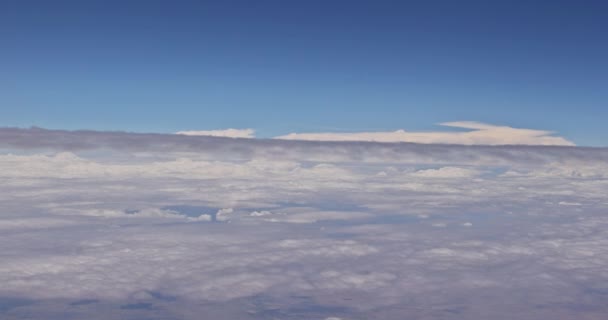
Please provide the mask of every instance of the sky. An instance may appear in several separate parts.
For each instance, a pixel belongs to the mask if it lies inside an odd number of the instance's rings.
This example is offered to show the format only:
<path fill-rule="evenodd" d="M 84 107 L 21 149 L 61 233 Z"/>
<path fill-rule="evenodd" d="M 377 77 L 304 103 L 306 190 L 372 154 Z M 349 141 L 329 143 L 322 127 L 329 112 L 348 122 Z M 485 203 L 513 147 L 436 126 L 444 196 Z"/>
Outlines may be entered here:
<path fill-rule="evenodd" d="M 213 1 L 54 1 L 0 0 L 0 320 L 95 320 L 363 320 L 441 319 L 466 320 L 606 319 L 608 312 L 608 154 L 606 120 L 608 52 L 608 4 L 604 1 Z"/>
<path fill-rule="evenodd" d="M 441 127 L 437 124 L 454 121 L 471 121 L 511 127 L 553 131 L 578 145 L 605 146 L 608 93 L 608 38 L 608 6 L 605 1 L 418 1 L 78 1 L 5 1 L 0 2 L 0 96 L 1 126 L 109 130 L 168 133 L 187 130 L 252 129 L 262 138 L 281 136 L 291 133 L 460 130 Z"/>

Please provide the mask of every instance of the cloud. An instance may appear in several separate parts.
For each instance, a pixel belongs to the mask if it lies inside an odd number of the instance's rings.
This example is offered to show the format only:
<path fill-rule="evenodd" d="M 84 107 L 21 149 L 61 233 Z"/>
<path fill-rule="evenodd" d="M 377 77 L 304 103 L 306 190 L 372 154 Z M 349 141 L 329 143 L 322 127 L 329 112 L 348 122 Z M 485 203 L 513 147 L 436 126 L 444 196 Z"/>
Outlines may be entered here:
<path fill-rule="evenodd" d="M 372 214 L 362 212 L 346 211 L 322 211 L 312 208 L 298 208 L 295 210 L 287 210 L 286 212 L 274 213 L 267 211 L 254 211 L 248 215 L 252 217 L 263 217 L 265 221 L 272 222 L 295 223 L 315 223 L 321 221 L 353 220 L 369 218 L 374 218 Z"/>
<path fill-rule="evenodd" d="M 197 131 L 180 131 L 175 133 L 181 135 L 196 136 L 211 136 L 218 137 L 241 138 L 255 138 L 255 130 L 251 129 L 234 129 L 230 128 L 230 129 L 219 130 Z"/>
<path fill-rule="evenodd" d="M 163 158 L 176 158 L 172 154 L 184 153 L 185 157 L 216 161 L 244 161 L 256 159 L 266 161 L 311 161 L 329 163 L 343 162 L 376 163 L 419 163 L 436 164 L 507 165 L 511 163 L 540 165 L 555 162 L 565 162 L 592 165 L 598 161 L 603 162 L 608 161 L 608 148 L 594 148 L 555 146 L 479 146 L 403 143 L 387 143 L 348 141 L 307 141 L 268 139 L 234 139 L 222 137 L 198 136 L 189 136 L 170 134 L 149 134 L 118 132 L 49 130 L 37 128 L 28 129 L 14 128 L 0 128 L 0 149 L 16 151 L 58 151 L 83 152 L 103 150 L 110 159 L 128 156 Z"/>
<path fill-rule="evenodd" d="M 33 217 L 31 218 L 18 218 L 0 219 L 0 230 L 8 230 L 10 231 L 28 229 L 40 229 L 57 228 L 79 224 L 77 223 L 79 222 L 68 219 L 48 218 Z"/>
<path fill-rule="evenodd" d="M 219 221 L 230 221 L 230 216 L 233 212 L 234 210 L 231 208 L 225 208 L 218 210 L 216 214 L 216 220 Z"/>
<path fill-rule="evenodd" d="M 442 167 L 437 169 L 427 169 L 419 170 L 413 173 L 412 172 L 412 176 L 418 177 L 437 178 L 464 178 L 477 176 L 479 173 L 477 170 L 464 168 L 454 167 Z"/>
<path fill-rule="evenodd" d="M 499 126 L 486 124 L 475 122 L 446 122 L 439 125 L 458 128 L 469 129 L 473 131 L 463 132 L 407 132 L 403 130 L 399 130 L 391 132 L 370 132 L 348 133 L 291 133 L 287 135 L 275 137 L 276 139 L 291 140 L 330 141 L 362 141 L 385 142 L 405 142 L 431 144 L 488 145 L 554 145 L 573 146 L 574 143 L 564 138 L 552 135 L 553 132 L 548 131 L 514 128 L 506 126 Z"/>
<path fill-rule="evenodd" d="M 478 146 L 404 143 L 297 141 L 133 133 L 0 128 L 0 173 L 0 318 L 89 319 L 128 318 L 199 319 L 201 314 L 213 315 L 215 319 L 362 319 L 445 318 L 476 319 L 477 315 L 523 319 L 602 318 L 608 311 L 604 298 L 608 289 L 608 223 L 606 193 L 608 189 L 608 149 L 561 146 Z M 28 301 L 27 305 L 12 308 L 2 297 Z M 471 127 L 481 124 L 458 124 Z"/>

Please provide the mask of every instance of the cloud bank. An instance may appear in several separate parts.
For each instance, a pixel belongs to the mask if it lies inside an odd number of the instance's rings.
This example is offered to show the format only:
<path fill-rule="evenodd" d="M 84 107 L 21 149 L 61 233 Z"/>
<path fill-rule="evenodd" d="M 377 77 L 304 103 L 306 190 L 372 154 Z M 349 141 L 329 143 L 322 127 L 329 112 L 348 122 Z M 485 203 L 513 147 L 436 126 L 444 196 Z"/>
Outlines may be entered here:
<path fill-rule="evenodd" d="M 203 158 L 209 160 L 240 160 L 263 159 L 267 160 L 332 162 L 425 163 L 440 164 L 455 163 L 477 165 L 506 165 L 513 162 L 531 164 L 545 164 L 557 162 L 589 163 L 590 167 L 597 161 L 606 161 L 608 157 L 608 149 L 560 146 L 478 146 L 404 143 L 389 143 L 349 141 L 305 141 L 270 139 L 245 139 L 204 136 L 190 136 L 170 134 L 150 134 L 119 132 L 49 130 L 37 128 L 26 129 L 18 128 L 0 128 L 0 147 L 6 150 L 55 151 L 83 152 L 97 150 L 103 150 L 121 155 L 136 154 L 142 157 L 146 154 L 162 157 L 163 153 L 173 154 L 184 153 L 191 157 Z"/>
<path fill-rule="evenodd" d="M 574 143 L 562 137 L 557 136 L 553 136 L 553 132 L 548 131 L 514 128 L 506 126 L 498 126 L 474 122 L 447 122 L 440 125 L 444 126 L 467 129 L 471 129 L 473 131 L 461 132 L 408 132 L 403 130 L 399 130 L 391 132 L 369 132 L 347 133 L 292 133 L 282 136 L 276 137 L 276 139 L 293 140 L 324 141 L 362 141 L 385 142 L 405 142 L 431 144 L 487 145 L 552 145 L 573 146 Z"/>
<path fill-rule="evenodd" d="M 440 319 L 480 319 L 507 317 L 515 319 L 603 319 L 608 311 L 605 301 L 608 284 L 608 199 L 608 149 L 565 146 L 491 146 L 343 141 L 303 141 L 113 132 L 2 128 L 0 138 L 0 319 L 199 319 L 202 313 L 217 319 L 396 319 L 411 318 Z"/>

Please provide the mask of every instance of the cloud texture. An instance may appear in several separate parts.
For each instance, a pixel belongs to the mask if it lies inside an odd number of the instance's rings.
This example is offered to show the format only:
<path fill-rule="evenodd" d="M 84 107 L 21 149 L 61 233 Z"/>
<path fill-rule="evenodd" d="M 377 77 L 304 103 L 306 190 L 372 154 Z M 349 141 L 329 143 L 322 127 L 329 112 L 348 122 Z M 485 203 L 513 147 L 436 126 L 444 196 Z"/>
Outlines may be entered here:
<path fill-rule="evenodd" d="M 202 313 L 215 319 L 401 319 L 405 317 L 431 319 L 542 319 L 602 319 L 608 311 L 604 299 L 608 289 L 608 215 L 608 149 L 561 146 L 479 146 L 338 141 L 340 142 L 267 140 L 185 135 L 5 128 L 0 130 L 0 204 L 0 319 L 198 319 Z"/>

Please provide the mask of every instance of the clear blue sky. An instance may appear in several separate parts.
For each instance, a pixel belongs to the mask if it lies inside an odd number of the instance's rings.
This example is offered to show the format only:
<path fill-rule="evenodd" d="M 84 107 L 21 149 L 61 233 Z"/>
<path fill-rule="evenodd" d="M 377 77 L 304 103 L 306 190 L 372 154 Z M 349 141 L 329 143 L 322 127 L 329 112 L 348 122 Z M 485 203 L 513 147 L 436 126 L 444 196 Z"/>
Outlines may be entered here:
<path fill-rule="evenodd" d="M 467 120 L 553 130 L 581 145 L 608 145 L 608 1 L 370 1 L 187 1 L 1 0 L 0 5 L 0 126 L 40 126 L 50 128 L 117 130 L 158 132 L 235 127 L 256 129 L 259 136 L 271 136 L 297 131 L 430 130 L 437 122 Z"/>

